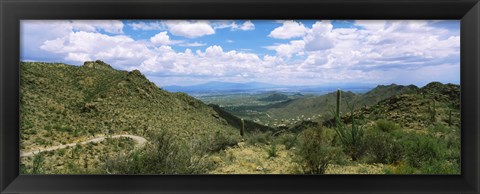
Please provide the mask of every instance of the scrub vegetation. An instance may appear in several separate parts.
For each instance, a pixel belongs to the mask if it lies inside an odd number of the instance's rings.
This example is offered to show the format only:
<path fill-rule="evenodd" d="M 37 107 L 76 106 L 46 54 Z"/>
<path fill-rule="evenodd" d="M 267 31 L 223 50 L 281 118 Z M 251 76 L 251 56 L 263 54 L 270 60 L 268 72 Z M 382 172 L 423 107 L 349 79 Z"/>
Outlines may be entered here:
<path fill-rule="evenodd" d="M 423 87 L 395 85 L 380 85 L 365 93 L 356 93 L 341 90 L 320 95 L 271 93 L 257 94 L 204 96 L 197 99 L 184 93 L 170 93 L 152 83 L 139 71 L 120 71 L 101 61 L 86 61 L 82 67 L 58 63 L 22 62 L 20 66 L 20 139 L 21 153 L 35 153 L 21 157 L 21 173 L 26 174 L 460 174 L 460 85 L 432 82 Z M 130 135 L 143 138 L 147 141 L 140 143 L 129 137 L 111 138 L 116 135 Z M 57 149 L 50 148 L 73 143 L 76 145 Z M 98 137 L 105 137 L 98 141 L 87 142 Z"/>

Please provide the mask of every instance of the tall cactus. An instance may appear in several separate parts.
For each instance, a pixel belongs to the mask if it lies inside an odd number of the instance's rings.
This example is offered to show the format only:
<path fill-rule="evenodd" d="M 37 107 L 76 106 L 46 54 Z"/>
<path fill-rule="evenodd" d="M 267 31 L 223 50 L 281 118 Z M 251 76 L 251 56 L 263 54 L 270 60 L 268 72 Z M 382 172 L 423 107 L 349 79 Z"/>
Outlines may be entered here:
<path fill-rule="evenodd" d="M 241 118 L 241 125 L 240 134 L 243 138 L 244 134 L 244 130 L 245 126 L 244 120 L 245 119 Z"/>

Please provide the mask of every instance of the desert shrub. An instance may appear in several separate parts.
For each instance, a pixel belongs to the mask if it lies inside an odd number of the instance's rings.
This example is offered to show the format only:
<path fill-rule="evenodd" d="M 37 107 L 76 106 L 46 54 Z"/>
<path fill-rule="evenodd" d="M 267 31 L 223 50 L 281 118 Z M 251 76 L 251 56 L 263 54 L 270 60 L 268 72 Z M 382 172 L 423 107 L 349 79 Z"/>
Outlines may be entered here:
<path fill-rule="evenodd" d="M 428 164 L 424 165 L 420 168 L 421 173 L 424 174 L 460 174 L 461 169 L 459 163 L 451 163 L 453 162 L 435 160 L 435 161 L 432 162 Z"/>
<path fill-rule="evenodd" d="M 204 145 L 199 144 L 199 142 L 206 142 L 201 140 L 189 141 L 183 141 L 175 139 L 175 136 L 166 131 L 160 131 L 151 135 L 152 139 L 152 146 L 147 146 L 142 149 L 134 150 L 128 155 L 123 157 L 119 155 L 108 159 L 105 164 L 105 172 L 111 174 L 197 174 L 204 173 L 212 166 L 206 158 L 205 147 Z"/>
<path fill-rule="evenodd" d="M 272 132 L 270 131 L 264 132 L 256 131 L 252 133 L 249 133 L 247 136 L 247 143 L 251 145 L 262 144 L 267 144 L 271 143 L 273 139 Z"/>
<path fill-rule="evenodd" d="M 40 137 L 36 137 L 34 140 L 35 143 L 39 145 L 47 145 L 48 143 L 48 141 Z"/>
<path fill-rule="evenodd" d="M 447 126 L 441 124 L 437 124 L 437 125 L 432 126 L 428 128 L 429 131 L 434 132 L 444 133 L 448 133 L 452 131 L 453 131 L 453 129 Z"/>
<path fill-rule="evenodd" d="M 233 134 L 228 134 L 227 132 L 223 132 L 219 130 L 215 132 L 212 138 L 212 140 L 210 140 L 210 145 L 208 145 L 208 150 L 212 152 L 214 152 L 225 149 L 225 148 L 236 145 L 237 144 L 239 140 L 238 136 L 237 136 Z"/>
<path fill-rule="evenodd" d="M 428 136 L 418 134 L 416 135 L 410 135 L 410 137 L 403 142 L 403 148 L 405 155 L 405 160 L 407 164 L 413 167 L 421 167 L 421 166 L 432 162 L 441 158 L 442 156 L 442 152 L 446 149 L 433 138 Z"/>
<path fill-rule="evenodd" d="M 74 128 L 70 126 L 60 125 L 62 126 L 57 125 L 56 127 L 59 131 L 63 132 L 67 132 L 69 133 L 73 131 L 74 129 Z"/>
<path fill-rule="evenodd" d="M 385 174 L 419 174 L 421 173 L 419 169 L 413 167 L 407 164 L 400 164 L 400 165 L 393 167 L 388 167 L 385 169 L 384 170 Z"/>
<path fill-rule="evenodd" d="M 452 133 L 445 135 L 445 136 L 442 142 L 445 144 L 446 149 L 444 154 L 444 158 L 450 160 L 454 160 L 458 162 L 459 164 L 460 160 L 461 144 L 461 143 L 459 134 Z"/>
<path fill-rule="evenodd" d="M 385 132 L 390 132 L 396 130 L 398 130 L 400 128 L 396 123 L 386 120 L 381 119 L 376 122 L 376 129 Z"/>
<path fill-rule="evenodd" d="M 50 133 L 53 131 L 53 127 L 49 125 L 45 125 L 47 126 L 44 126 L 44 130 Z"/>
<path fill-rule="evenodd" d="M 279 143 L 285 145 L 285 148 L 288 150 L 294 147 L 298 144 L 298 135 L 293 133 L 283 133 L 279 135 L 278 138 L 277 137 Z"/>
<path fill-rule="evenodd" d="M 297 159 L 302 169 L 304 174 L 324 174 L 329 164 L 336 159 L 341 151 L 339 148 L 333 147 L 330 145 L 324 135 L 324 130 L 320 127 L 316 128 L 310 128 L 305 130 L 300 134 L 297 155 Z"/>
<path fill-rule="evenodd" d="M 28 174 L 29 172 L 27 167 L 24 163 L 20 163 L 19 169 L 20 167 L 19 171 L 20 169 L 20 174 Z"/>
<path fill-rule="evenodd" d="M 59 149 L 57 152 L 60 157 L 63 157 L 66 153 L 66 149 Z"/>
<path fill-rule="evenodd" d="M 460 165 L 455 163 L 446 162 L 446 161 L 435 160 L 430 163 L 426 164 L 423 164 L 423 166 L 417 168 L 410 165 L 406 163 L 393 167 L 388 167 L 383 171 L 387 174 L 436 174 L 434 175 L 443 174 L 460 174 Z"/>
<path fill-rule="evenodd" d="M 337 135 L 336 130 L 333 128 L 324 128 L 324 133 L 325 137 L 329 142 L 332 145 L 340 145 L 339 139 Z"/>
<path fill-rule="evenodd" d="M 42 153 L 37 153 L 39 154 L 35 154 L 33 158 L 33 164 L 31 174 L 42 174 L 43 172 L 43 167 L 44 159 L 44 154 Z"/>
<path fill-rule="evenodd" d="M 381 131 L 374 130 L 366 134 L 365 140 L 366 144 L 366 149 L 367 153 L 371 156 L 371 162 L 376 163 L 382 163 L 389 164 L 396 163 L 402 159 L 402 155 L 403 151 L 402 146 L 388 133 Z"/>
<path fill-rule="evenodd" d="M 273 144 L 271 144 L 267 150 L 268 158 L 277 157 L 278 155 L 277 150 L 277 146 L 274 142 Z"/>

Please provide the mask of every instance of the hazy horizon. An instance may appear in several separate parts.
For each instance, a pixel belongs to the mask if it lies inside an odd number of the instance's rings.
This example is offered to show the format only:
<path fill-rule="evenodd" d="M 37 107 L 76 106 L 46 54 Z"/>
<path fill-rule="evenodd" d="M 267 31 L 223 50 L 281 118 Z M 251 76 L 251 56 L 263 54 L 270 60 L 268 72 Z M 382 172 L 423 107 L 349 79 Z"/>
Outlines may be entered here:
<path fill-rule="evenodd" d="M 283 84 L 284 85 L 278 84 L 278 86 L 288 86 L 295 87 L 293 86 L 306 87 L 325 86 L 329 86 L 334 85 L 332 86 L 340 85 L 344 85 L 351 84 L 355 86 L 365 86 L 369 87 L 372 86 L 374 87 L 382 85 L 391 85 L 391 84 L 407 86 L 408 85 L 414 85 L 418 87 L 423 87 L 432 82 L 439 82 L 443 84 L 453 84 L 460 85 L 460 83 L 443 82 L 434 80 L 432 81 L 421 85 L 413 84 L 415 83 L 408 84 L 388 83 L 383 83 L 379 84 L 373 83 L 364 83 L 355 85 L 354 83 L 338 83 L 322 84 L 302 85 L 296 85 L 298 84 L 293 85 Z M 218 83 L 222 83 L 243 84 L 257 83 L 266 84 L 270 84 L 266 82 L 250 82 L 252 81 L 244 82 L 238 82 L 218 81 L 209 81 L 205 82 L 199 83 L 180 85 L 175 84 L 171 85 L 166 85 L 162 87 L 174 86 L 178 86 L 185 87 L 200 85 L 218 82 Z M 271 84 L 274 85 L 276 84 Z"/>

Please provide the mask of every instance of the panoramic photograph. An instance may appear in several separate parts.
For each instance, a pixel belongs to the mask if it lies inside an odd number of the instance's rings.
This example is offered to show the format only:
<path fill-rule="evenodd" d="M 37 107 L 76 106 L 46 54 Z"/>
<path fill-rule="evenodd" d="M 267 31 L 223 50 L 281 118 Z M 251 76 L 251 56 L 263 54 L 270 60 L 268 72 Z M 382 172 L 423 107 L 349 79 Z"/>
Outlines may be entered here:
<path fill-rule="evenodd" d="M 129 174 L 133 175 L 210 174 L 380 174 L 393 175 L 410 174 L 461 175 L 460 54 L 460 20 L 20 20 L 20 174 Z"/>

